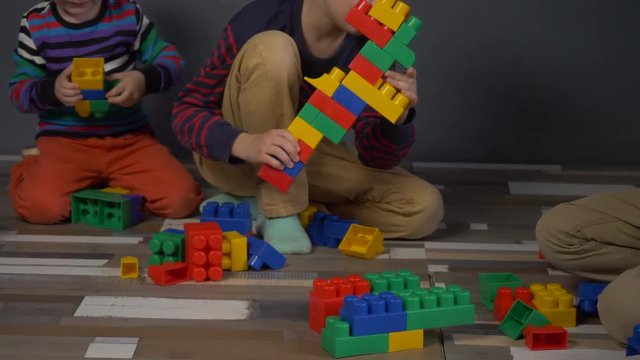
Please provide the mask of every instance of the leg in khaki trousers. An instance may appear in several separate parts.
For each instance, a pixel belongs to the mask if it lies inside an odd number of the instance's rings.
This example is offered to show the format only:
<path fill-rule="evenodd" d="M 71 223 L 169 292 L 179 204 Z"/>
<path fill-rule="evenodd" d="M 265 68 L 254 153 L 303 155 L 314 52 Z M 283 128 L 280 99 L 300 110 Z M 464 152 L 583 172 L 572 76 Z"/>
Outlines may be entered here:
<path fill-rule="evenodd" d="M 598 306 L 601 321 L 613 339 L 621 344 L 625 343 L 635 324 L 640 324 L 640 307 L 637 302 L 640 297 L 640 188 L 623 192 L 599 194 L 558 206 L 544 215 L 539 221 L 536 231 L 541 248 L 546 258 L 557 268 L 591 279 L 603 281 L 612 281 L 599 297 Z"/>
<path fill-rule="evenodd" d="M 362 224 L 379 227 L 387 238 L 422 238 L 435 230 L 443 215 L 442 199 L 438 191 L 428 183 L 403 170 L 378 170 L 362 166 L 353 152 L 346 147 L 323 141 L 287 193 L 281 193 L 269 184 L 261 181 L 256 175 L 257 168 L 249 164 L 234 165 L 213 161 L 194 154 L 195 161 L 203 177 L 211 184 L 228 193 L 240 196 L 255 196 L 263 214 L 268 218 L 288 216 L 304 210 L 310 200 L 325 204 L 333 212 L 341 216 L 356 219 Z M 288 35 L 277 31 L 267 31 L 253 37 L 243 46 L 235 60 L 226 85 L 222 111 L 224 118 L 234 126 L 252 133 L 261 133 L 274 128 L 287 128 L 296 115 L 302 77 L 299 53 L 295 43 Z"/>

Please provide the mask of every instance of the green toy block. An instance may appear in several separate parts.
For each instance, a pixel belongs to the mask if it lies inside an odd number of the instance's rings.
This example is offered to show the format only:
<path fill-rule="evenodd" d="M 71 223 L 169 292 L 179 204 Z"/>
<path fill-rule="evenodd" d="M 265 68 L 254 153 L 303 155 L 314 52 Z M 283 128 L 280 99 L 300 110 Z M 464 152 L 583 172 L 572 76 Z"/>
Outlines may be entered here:
<path fill-rule="evenodd" d="M 134 203 L 129 196 L 88 189 L 72 194 L 71 198 L 72 212 L 72 223 L 80 222 L 99 227 L 103 227 L 120 231 L 136 224 L 139 210 L 135 208 Z"/>
<path fill-rule="evenodd" d="M 339 358 L 351 356 L 385 353 L 389 352 L 389 333 L 385 334 L 362 336 L 354 337 L 350 336 L 350 326 L 348 322 L 341 321 L 339 316 L 330 316 L 326 318 L 326 325 L 322 332 L 321 341 L 322 349 L 328 352 L 335 358 Z"/>
<path fill-rule="evenodd" d="M 363 47 L 360 52 L 360 54 L 370 61 L 374 65 L 384 72 L 390 69 L 394 62 L 394 58 L 392 57 L 379 47 L 372 41 L 368 41 Z"/>
<path fill-rule="evenodd" d="M 327 138 L 336 144 L 340 143 L 347 132 L 347 130 L 343 128 L 338 124 L 323 113 L 319 113 L 314 122 L 312 126 L 320 132 Z"/>
<path fill-rule="evenodd" d="M 148 247 L 153 255 L 148 260 L 148 265 L 160 265 L 168 263 L 185 262 L 185 258 L 184 251 L 185 247 L 184 242 L 185 240 L 184 235 L 162 232 L 153 235 L 151 240 L 149 242 Z"/>
<path fill-rule="evenodd" d="M 364 276 L 371 284 L 371 292 L 377 294 L 386 291 L 390 291 L 398 294 L 403 291 L 408 290 L 416 290 L 420 289 L 420 276 L 407 270 L 401 270 L 397 272 L 385 272 L 380 274 L 374 273 L 369 273 Z"/>
<path fill-rule="evenodd" d="M 391 38 L 387 44 L 384 49 L 385 52 L 401 64 L 403 67 L 408 68 L 415 64 L 416 58 L 414 51 L 404 44 L 395 38 Z"/>
<path fill-rule="evenodd" d="M 491 311 L 493 311 L 493 302 L 499 287 L 511 287 L 515 292 L 515 288 L 524 285 L 523 281 L 512 273 L 484 273 L 479 275 L 479 289 L 481 296 L 481 303 L 487 307 Z"/>
<path fill-rule="evenodd" d="M 533 308 L 518 300 L 516 301 L 511 308 L 498 328 L 501 333 L 514 340 L 522 338 L 524 329 L 528 326 L 544 326 L 550 324 L 547 318 L 542 314 Z"/>
<path fill-rule="evenodd" d="M 471 295 L 470 291 L 457 285 L 449 285 L 446 289 L 441 287 L 436 287 L 428 289 L 419 289 L 403 291 L 397 294 L 403 299 L 407 316 L 407 330 L 428 329 L 456 326 L 466 324 L 471 324 L 475 322 L 475 307 L 471 301 Z"/>
<path fill-rule="evenodd" d="M 400 27 L 393 37 L 402 43 L 408 46 L 413 40 L 422 26 L 422 21 L 414 16 L 410 16 Z"/>
<path fill-rule="evenodd" d="M 101 118 L 105 115 L 108 110 L 110 105 L 108 101 L 106 100 L 91 100 L 93 101 L 89 101 L 90 105 L 91 111 L 96 118 Z"/>
<path fill-rule="evenodd" d="M 321 112 L 319 110 L 309 103 L 308 103 L 303 106 L 303 107 L 298 114 L 298 117 L 302 119 L 306 122 L 311 125 L 314 125 L 318 116 Z"/>

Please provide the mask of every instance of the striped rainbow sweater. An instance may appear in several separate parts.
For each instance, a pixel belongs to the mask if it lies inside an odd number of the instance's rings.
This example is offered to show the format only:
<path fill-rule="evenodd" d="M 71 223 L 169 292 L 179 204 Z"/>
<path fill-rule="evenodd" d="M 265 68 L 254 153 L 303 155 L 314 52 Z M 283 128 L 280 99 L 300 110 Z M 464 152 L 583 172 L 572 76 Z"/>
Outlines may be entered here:
<path fill-rule="evenodd" d="M 167 43 L 159 37 L 155 26 L 142 14 L 140 6 L 133 0 L 103 0 L 98 16 L 92 20 L 79 24 L 68 23 L 60 15 L 53 1 L 45 1 L 33 7 L 23 15 L 18 36 L 18 46 L 14 53 L 15 71 L 9 83 L 10 101 L 20 112 L 39 113 L 38 136 L 98 137 L 116 136 L 148 128 L 149 123 L 140 103 L 130 108 L 112 106 L 103 118 L 80 118 L 72 107 L 66 107 L 55 97 L 54 86 L 57 75 L 72 63 L 73 57 L 104 57 L 106 75 L 134 69 L 140 70 L 145 77 L 147 94 L 165 91 L 177 81 L 183 72 L 184 62 L 174 46 Z"/>

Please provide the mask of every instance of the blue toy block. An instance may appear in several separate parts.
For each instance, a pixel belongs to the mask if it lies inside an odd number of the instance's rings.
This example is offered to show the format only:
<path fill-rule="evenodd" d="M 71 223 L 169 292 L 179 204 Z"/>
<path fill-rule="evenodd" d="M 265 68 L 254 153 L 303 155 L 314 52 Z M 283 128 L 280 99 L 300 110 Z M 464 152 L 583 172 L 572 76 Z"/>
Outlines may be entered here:
<path fill-rule="evenodd" d="M 328 218 L 325 223 L 324 229 L 324 233 L 326 237 L 342 240 L 352 225 L 357 223 L 355 220 L 341 219 L 334 215 Z"/>
<path fill-rule="evenodd" d="M 626 353 L 627 357 L 631 356 L 640 355 L 640 324 L 634 326 L 633 332 L 632 336 L 628 338 Z"/>
<path fill-rule="evenodd" d="M 236 231 L 241 234 L 249 234 L 252 230 L 252 218 L 249 203 L 240 203 L 236 204 L 229 202 L 221 204 L 217 202 L 208 202 L 204 206 L 200 220 L 202 222 L 217 222 L 223 232 Z"/>
<path fill-rule="evenodd" d="M 358 116 L 361 114 L 367 105 L 367 103 L 354 93 L 346 87 L 344 85 L 340 85 L 334 94 L 332 98 L 352 113 L 353 115 Z"/>
<path fill-rule="evenodd" d="M 340 315 L 342 320 L 350 324 L 351 332 L 351 336 L 362 336 L 404 331 L 407 329 L 407 313 L 403 311 L 403 300 L 396 295 L 390 292 L 382 292 L 378 295 L 372 294 L 363 294 L 361 298 L 357 296 L 348 296 L 344 298 L 344 304 L 340 311 Z"/>
<path fill-rule="evenodd" d="M 105 100 L 105 91 L 101 89 L 102 90 L 81 90 L 82 100 L 86 100 L 90 101 L 97 100 Z"/>
<path fill-rule="evenodd" d="M 331 248 L 338 248 L 350 226 L 357 222 L 353 220 L 340 219 L 337 215 L 333 215 L 317 210 L 307 228 L 307 232 L 314 246 L 323 246 Z"/>
<path fill-rule="evenodd" d="M 302 170 L 304 168 L 304 164 L 300 161 L 299 161 L 295 163 L 293 168 L 289 168 L 285 166 L 283 172 L 290 176 L 290 177 L 295 179 Z"/>
<path fill-rule="evenodd" d="M 169 228 L 164 230 L 161 232 L 167 233 L 179 235 L 183 235 L 185 234 L 184 230 L 175 229 L 171 228 Z"/>
<path fill-rule="evenodd" d="M 597 308 L 598 298 L 600 294 L 608 284 L 601 282 L 580 282 L 578 289 L 577 297 L 579 302 L 578 308 L 581 314 L 588 316 L 597 316 L 598 312 Z"/>
<path fill-rule="evenodd" d="M 122 196 L 130 200 L 132 207 L 130 215 L 133 223 L 137 223 L 141 222 L 144 218 L 144 214 L 142 210 L 143 208 L 144 199 L 142 196 L 134 194 L 123 194 Z"/>
<path fill-rule="evenodd" d="M 249 235 L 248 240 L 249 250 L 248 248 L 249 256 L 248 265 L 252 270 L 260 271 L 265 265 L 274 270 L 282 269 L 286 262 L 286 257 L 280 253 L 268 243 L 263 240 L 250 236 Z"/>

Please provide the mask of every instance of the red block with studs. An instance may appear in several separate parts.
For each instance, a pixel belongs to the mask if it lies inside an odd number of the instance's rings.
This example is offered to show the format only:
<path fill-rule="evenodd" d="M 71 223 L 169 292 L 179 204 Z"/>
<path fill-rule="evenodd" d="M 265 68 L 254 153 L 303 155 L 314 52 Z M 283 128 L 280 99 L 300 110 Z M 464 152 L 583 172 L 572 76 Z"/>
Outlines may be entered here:
<path fill-rule="evenodd" d="M 531 307 L 535 309 L 535 305 L 532 303 L 533 297 L 532 293 L 528 287 L 517 287 L 515 290 L 515 299 L 512 288 L 508 287 L 499 287 L 494 302 L 493 316 L 498 322 L 502 322 L 517 298 Z"/>
<path fill-rule="evenodd" d="M 309 294 L 309 326 L 315 332 L 320 333 L 325 326 L 325 321 L 328 316 L 338 316 L 340 308 L 342 307 L 345 296 L 352 295 L 361 295 L 370 292 L 370 285 L 369 281 L 358 275 L 350 275 L 346 278 L 341 278 L 337 277 L 330 279 L 316 279 L 313 283 L 313 289 Z"/>
<path fill-rule="evenodd" d="M 531 326 L 526 327 L 524 331 L 525 344 L 531 351 L 542 350 L 562 350 L 568 348 L 568 333 L 565 328 L 557 326 L 548 325 L 543 327 Z"/>
<path fill-rule="evenodd" d="M 222 248 L 223 240 L 222 231 L 217 223 L 213 222 L 207 222 L 203 223 L 189 223 L 184 225 L 186 246 L 187 250 L 186 258 L 189 269 L 190 279 L 200 282 L 208 280 L 214 281 L 218 281 L 222 279 Z"/>
<path fill-rule="evenodd" d="M 350 69 L 354 71 L 372 85 L 376 85 L 381 79 L 384 74 L 384 72 L 368 60 L 367 58 L 360 54 L 359 53 L 349 66 Z"/>
<path fill-rule="evenodd" d="M 346 17 L 346 21 L 369 39 L 376 43 L 380 48 L 384 48 L 393 36 L 393 31 L 379 22 L 374 17 L 369 16 L 369 12 L 373 6 L 366 0 L 360 0 L 354 8 L 353 7 Z"/>

